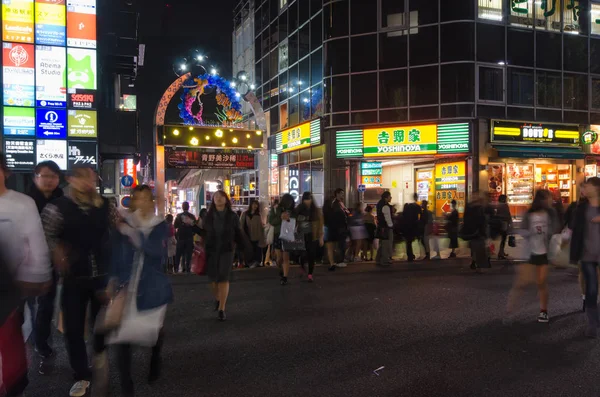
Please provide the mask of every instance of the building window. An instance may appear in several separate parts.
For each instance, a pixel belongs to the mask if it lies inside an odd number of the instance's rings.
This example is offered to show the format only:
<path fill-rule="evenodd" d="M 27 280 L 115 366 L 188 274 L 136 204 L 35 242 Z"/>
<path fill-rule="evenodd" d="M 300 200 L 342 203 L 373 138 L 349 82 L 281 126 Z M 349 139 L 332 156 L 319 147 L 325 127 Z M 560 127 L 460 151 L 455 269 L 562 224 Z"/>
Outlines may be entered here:
<path fill-rule="evenodd" d="M 382 19 L 381 17 L 382 28 L 400 28 L 406 26 L 406 21 L 405 6 L 404 1 L 400 0 L 382 0 L 381 7 Z"/>
<path fill-rule="evenodd" d="M 533 27 L 534 21 L 534 3 L 527 0 L 511 0 L 509 21 L 511 25 L 517 26 L 528 27 Z"/>
<path fill-rule="evenodd" d="M 278 48 L 279 50 L 279 70 L 282 71 L 288 68 L 288 43 L 287 39 L 280 43 L 280 44 Z"/>
<path fill-rule="evenodd" d="M 565 74 L 563 82 L 564 86 L 564 109 L 587 110 L 588 108 L 588 87 L 587 85 L 588 79 L 586 75 L 574 74 Z"/>
<path fill-rule="evenodd" d="M 540 2 L 540 4 L 536 4 L 536 29 L 543 29 L 553 31 L 561 31 L 561 15 L 560 8 L 561 0 L 547 0 L 544 2 Z"/>
<path fill-rule="evenodd" d="M 510 68 L 508 71 L 508 105 L 526 105 L 533 106 L 534 99 L 534 84 L 533 71 L 526 69 L 518 69 Z"/>
<path fill-rule="evenodd" d="M 287 5 L 288 1 L 289 0 L 279 0 L 280 9 L 282 9 Z"/>
<path fill-rule="evenodd" d="M 600 35 L 600 3 L 592 3 L 591 6 L 591 19 L 590 23 L 591 27 L 591 33 L 596 35 Z"/>
<path fill-rule="evenodd" d="M 561 108 L 561 77 L 560 73 L 538 71 L 536 84 L 537 92 L 537 106 L 553 108 Z"/>
<path fill-rule="evenodd" d="M 581 18 L 584 14 L 581 9 L 580 0 L 564 0 L 563 21 L 563 27 L 565 32 L 579 33 L 581 24 Z"/>
<path fill-rule="evenodd" d="M 478 0 L 478 18 L 499 21 L 503 21 L 503 4 L 504 0 Z"/>
<path fill-rule="evenodd" d="M 478 66 L 479 88 L 479 94 L 478 99 L 481 101 L 500 102 L 504 102 L 504 69 L 502 68 L 496 67 Z"/>
<path fill-rule="evenodd" d="M 592 78 L 591 84 L 592 96 L 592 109 L 600 109 L 600 78 Z"/>

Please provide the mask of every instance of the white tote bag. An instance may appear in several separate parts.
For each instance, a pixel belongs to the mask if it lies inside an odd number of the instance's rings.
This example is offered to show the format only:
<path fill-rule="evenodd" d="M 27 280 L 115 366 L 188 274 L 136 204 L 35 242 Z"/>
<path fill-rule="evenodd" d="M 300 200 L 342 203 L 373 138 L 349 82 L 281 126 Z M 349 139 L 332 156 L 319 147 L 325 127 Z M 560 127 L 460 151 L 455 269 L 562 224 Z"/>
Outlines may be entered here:
<path fill-rule="evenodd" d="M 140 346 L 150 347 L 155 346 L 161 329 L 163 324 L 166 312 L 166 304 L 157 308 L 143 311 L 137 310 L 137 290 L 143 266 L 144 258 L 143 254 L 136 254 L 137 263 L 135 275 L 128 289 L 128 301 L 124 311 L 120 327 L 109 335 L 106 344 L 132 344 Z"/>
<path fill-rule="evenodd" d="M 295 241 L 296 219 L 292 218 L 288 221 L 282 221 L 279 238 L 282 240 L 289 241 Z"/>

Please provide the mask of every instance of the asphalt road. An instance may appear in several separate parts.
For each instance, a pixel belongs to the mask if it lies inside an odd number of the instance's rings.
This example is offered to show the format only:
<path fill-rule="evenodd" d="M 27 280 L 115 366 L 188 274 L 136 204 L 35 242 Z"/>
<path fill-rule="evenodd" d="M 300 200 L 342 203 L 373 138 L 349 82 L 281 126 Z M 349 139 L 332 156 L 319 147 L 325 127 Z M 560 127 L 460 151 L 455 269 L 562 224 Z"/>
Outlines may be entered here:
<path fill-rule="evenodd" d="M 502 325 L 503 311 L 513 275 L 513 267 L 497 265 L 485 274 L 474 274 L 468 268 L 468 260 L 394 265 L 388 269 L 379 269 L 370 264 L 353 265 L 330 274 L 323 266 L 317 268 L 313 285 L 293 277 L 287 287 L 279 286 L 276 268 L 237 271 L 231 289 L 227 323 L 217 323 L 205 278 L 191 275 L 172 277 L 177 301 L 170 307 L 166 322 L 167 337 L 164 350 L 164 369 L 162 378 L 153 387 L 146 384 L 149 350 L 136 350 L 134 377 L 138 384 L 137 395 L 150 397 L 215 396 L 391 396 L 599 396 L 600 341 L 583 338 L 585 320 L 582 313 L 576 275 L 572 269 L 552 270 L 550 277 L 550 324 L 535 323 L 538 307 L 534 287 L 521 298 L 522 305 L 511 326 Z M 31 385 L 27 392 L 28 397 L 67 396 L 71 380 L 62 338 L 57 335 L 55 345 L 59 352 L 53 375 L 39 376 L 32 364 Z M 112 396 L 119 396 L 118 377 L 112 370 Z"/>

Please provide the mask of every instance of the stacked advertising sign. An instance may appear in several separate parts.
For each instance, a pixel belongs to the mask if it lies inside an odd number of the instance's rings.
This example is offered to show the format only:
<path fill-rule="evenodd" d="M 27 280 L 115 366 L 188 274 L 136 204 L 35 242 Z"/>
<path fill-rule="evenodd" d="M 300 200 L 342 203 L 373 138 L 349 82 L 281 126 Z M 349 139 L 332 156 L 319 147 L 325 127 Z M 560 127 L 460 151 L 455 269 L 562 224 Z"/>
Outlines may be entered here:
<path fill-rule="evenodd" d="M 97 166 L 97 143 L 98 127 L 96 109 L 97 83 L 96 28 L 96 0 L 2 0 L 2 79 L 3 85 L 2 114 L 3 126 L 2 149 L 6 154 L 10 169 L 17 171 L 32 171 L 37 163 L 50 160 L 55 162 L 64 170 L 82 164 Z"/>

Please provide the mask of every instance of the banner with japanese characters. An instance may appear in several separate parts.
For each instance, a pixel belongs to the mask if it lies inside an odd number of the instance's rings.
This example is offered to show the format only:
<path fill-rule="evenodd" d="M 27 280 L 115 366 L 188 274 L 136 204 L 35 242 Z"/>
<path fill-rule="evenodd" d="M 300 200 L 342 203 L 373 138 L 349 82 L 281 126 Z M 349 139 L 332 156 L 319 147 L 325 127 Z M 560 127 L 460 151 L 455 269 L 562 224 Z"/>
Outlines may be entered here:
<path fill-rule="evenodd" d="M 465 202 L 466 172 L 466 165 L 464 160 L 457 162 L 436 164 L 435 169 L 435 190 L 436 200 L 435 211 L 437 217 L 441 217 L 452 210 L 451 204 L 452 200 L 456 200 L 459 213 L 464 212 Z"/>
<path fill-rule="evenodd" d="M 224 153 L 211 153 L 203 151 L 185 150 L 174 150 L 168 147 L 165 152 L 167 168 L 190 169 L 255 169 L 255 157 L 254 153 L 242 153 L 238 152 Z"/>

